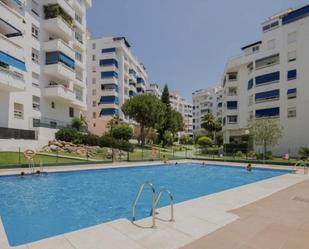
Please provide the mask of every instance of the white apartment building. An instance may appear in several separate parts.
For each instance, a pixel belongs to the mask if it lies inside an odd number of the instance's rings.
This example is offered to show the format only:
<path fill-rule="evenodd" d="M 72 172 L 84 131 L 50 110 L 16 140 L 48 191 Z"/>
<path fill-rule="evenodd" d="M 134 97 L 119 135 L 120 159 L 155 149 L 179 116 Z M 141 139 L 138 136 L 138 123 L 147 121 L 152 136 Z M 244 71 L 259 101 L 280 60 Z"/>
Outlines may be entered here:
<path fill-rule="evenodd" d="M 73 117 L 79 116 L 86 108 L 86 41 L 85 37 L 86 29 L 86 8 L 91 7 L 91 0 L 0 0 L 0 128 L 0 149 L 5 149 L 15 146 L 36 148 L 47 143 L 47 141 L 54 138 L 54 134 L 58 127 L 67 126 Z"/>
<path fill-rule="evenodd" d="M 158 84 L 154 83 L 151 83 L 147 85 L 146 89 L 146 93 L 151 94 L 152 94 L 158 98 L 161 99 L 162 94 L 162 90 Z"/>
<path fill-rule="evenodd" d="M 185 99 L 181 97 L 175 92 L 170 92 L 170 103 L 172 108 L 182 114 L 185 127 L 184 126 L 184 131 L 179 133 L 179 136 L 184 135 L 186 135 L 193 136 L 193 132 L 192 109 L 192 104 L 188 103 Z"/>
<path fill-rule="evenodd" d="M 107 123 L 114 115 L 119 116 L 121 119 L 129 121 L 122 113 L 121 108 L 124 102 L 132 96 L 145 92 L 148 75 L 145 68 L 132 53 L 130 45 L 125 37 L 102 37 L 104 38 L 93 39 L 88 42 L 87 54 L 88 100 L 88 127 L 91 132 L 95 134 L 100 135 L 107 131 Z"/>
<path fill-rule="evenodd" d="M 247 141 L 248 135 L 248 124 L 251 120 L 264 117 L 277 119 L 283 129 L 283 136 L 278 146 L 272 148 L 273 153 L 280 155 L 287 153 L 295 156 L 301 146 L 309 146 L 309 110 L 307 109 L 309 105 L 309 72 L 308 68 L 309 60 L 309 4 L 299 9 L 294 10 L 290 9 L 269 17 L 266 21 L 262 23 L 262 39 L 252 44 L 243 47 L 241 56 L 230 59 L 227 63 L 223 78 L 224 97 L 223 100 L 223 121 L 224 143 L 231 143 L 236 142 L 243 143 Z M 255 147 L 256 151 L 261 148 Z"/>
<path fill-rule="evenodd" d="M 193 109 L 193 131 L 195 132 L 199 132 L 203 130 L 202 125 L 202 120 L 205 115 L 209 113 L 211 113 L 217 118 L 221 118 L 222 116 L 222 96 L 223 92 L 222 88 L 218 86 L 219 87 L 214 87 L 207 89 L 201 89 L 196 91 L 192 93 Z"/>

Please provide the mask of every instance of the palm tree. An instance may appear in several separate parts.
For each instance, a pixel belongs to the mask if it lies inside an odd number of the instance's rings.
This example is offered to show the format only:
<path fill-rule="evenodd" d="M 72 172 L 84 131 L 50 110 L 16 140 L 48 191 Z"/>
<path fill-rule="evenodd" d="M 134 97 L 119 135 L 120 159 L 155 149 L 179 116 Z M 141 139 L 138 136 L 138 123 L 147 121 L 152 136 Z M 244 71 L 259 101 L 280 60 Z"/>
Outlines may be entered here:
<path fill-rule="evenodd" d="M 110 134 L 112 131 L 113 127 L 114 127 L 122 122 L 122 118 L 121 120 L 118 115 L 114 115 L 111 120 L 109 120 L 107 124 L 107 128 L 111 129 L 110 130 Z"/>
<path fill-rule="evenodd" d="M 216 132 L 221 130 L 221 121 L 220 119 L 216 119 L 212 113 L 207 113 L 202 119 L 202 125 L 201 125 L 206 131 L 212 135 L 213 141 L 217 140 L 216 139 Z"/>

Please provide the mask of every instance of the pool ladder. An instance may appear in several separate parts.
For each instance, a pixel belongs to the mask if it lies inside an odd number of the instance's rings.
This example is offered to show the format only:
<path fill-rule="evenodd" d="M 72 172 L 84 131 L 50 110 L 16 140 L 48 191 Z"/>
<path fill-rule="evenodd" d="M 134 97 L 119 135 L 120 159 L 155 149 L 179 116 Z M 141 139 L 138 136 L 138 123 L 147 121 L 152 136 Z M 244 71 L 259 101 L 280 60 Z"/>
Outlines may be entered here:
<path fill-rule="evenodd" d="M 165 188 L 162 188 L 159 192 L 157 197 L 156 195 L 156 191 L 154 186 L 151 182 L 147 181 L 141 185 L 139 190 L 137 194 L 134 202 L 132 208 L 132 222 L 133 224 L 136 220 L 136 215 L 135 217 L 136 212 L 135 212 L 138 201 L 143 191 L 146 186 L 150 187 L 150 188 L 152 192 L 152 202 L 150 216 L 152 216 L 152 228 L 156 228 L 156 208 L 163 194 L 164 193 L 168 194 L 170 201 L 171 213 L 170 222 L 174 221 L 174 200 L 173 196 L 169 190 Z"/>

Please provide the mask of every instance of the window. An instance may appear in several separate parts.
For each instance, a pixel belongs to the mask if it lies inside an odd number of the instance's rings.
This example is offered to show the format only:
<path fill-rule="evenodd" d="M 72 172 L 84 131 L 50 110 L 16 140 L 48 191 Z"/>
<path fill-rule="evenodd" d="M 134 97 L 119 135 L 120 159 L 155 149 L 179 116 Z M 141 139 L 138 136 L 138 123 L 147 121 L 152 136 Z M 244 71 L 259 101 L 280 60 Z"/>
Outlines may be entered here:
<path fill-rule="evenodd" d="M 255 53 L 259 51 L 260 46 L 258 44 L 257 46 L 253 46 L 252 48 L 252 52 Z"/>
<path fill-rule="evenodd" d="M 238 121 L 238 116 L 236 115 L 229 115 L 231 116 L 227 116 L 227 120 L 228 124 L 236 124 Z"/>
<path fill-rule="evenodd" d="M 76 51 L 75 52 L 75 59 L 81 62 L 82 62 L 82 54 L 80 52 Z"/>
<path fill-rule="evenodd" d="M 253 71 L 254 67 L 253 62 L 252 62 L 248 64 L 247 67 L 249 74 Z"/>
<path fill-rule="evenodd" d="M 33 24 L 32 25 L 32 37 L 35 37 L 33 38 L 38 39 L 39 37 L 39 28 Z"/>
<path fill-rule="evenodd" d="M 34 0 L 32 0 L 31 5 L 31 9 L 34 14 L 38 16 L 39 16 L 39 4 Z"/>
<path fill-rule="evenodd" d="M 92 89 L 92 95 L 95 96 L 96 94 L 96 89 Z"/>
<path fill-rule="evenodd" d="M 249 91 L 252 87 L 253 89 L 253 83 L 254 85 L 253 79 L 250 79 L 248 82 L 248 89 Z"/>
<path fill-rule="evenodd" d="M 32 60 L 33 62 L 38 64 L 39 62 L 39 51 L 33 48 L 32 49 Z"/>
<path fill-rule="evenodd" d="M 92 55 L 92 61 L 95 61 L 96 59 L 96 55 Z"/>
<path fill-rule="evenodd" d="M 36 96 L 32 96 L 32 104 L 33 110 L 35 110 L 39 111 L 40 109 L 40 97 Z"/>
<path fill-rule="evenodd" d="M 256 60 L 255 64 L 256 62 L 256 70 L 267 67 L 272 66 L 278 64 L 279 64 L 279 54 L 275 54 L 275 55 L 270 56 L 257 60 Z"/>
<path fill-rule="evenodd" d="M 69 108 L 69 117 L 72 117 L 70 118 L 74 117 L 74 108 L 70 107 Z"/>
<path fill-rule="evenodd" d="M 93 127 L 96 127 L 96 123 L 93 123 Z"/>
<path fill-rule="evenodd" d="M 297 75 L 297 70 L 295 69 L 293 70 L 289 70 L 287 73 L 287 78 L 288 80 L 292 80 L 296 79 Z"/>
<path fill-rule="evenodd" d="M 79 16 L 76 12 L 75 14 L 75 19 L 78 23 L 82 24 L 82 20 L 81 16 Z"/>
<path fill-rule="evenodd" d="M 96 78 L 92 78 L 92 84 L 96 84 Z"/>
<path fill-rule="evenodd" d="M 238 105 L 238 102 L 236 101 L 227 101 L 227 109 L 237 109 Z"/>
<path fill-rule="evenodd" d="M 92 43 L 92 49 L 96 49 L 96 43 Z"/>
<path fill-rule="evenodd" d="M 287 117 L 290 118 L 295 118 L 296 116 L 296 107 L 290 107 L 292 108 L 288 108 L 287 113 Z"/>
<path fill-rule="evenodd" d="M 263 32 L 266 32 L 271 30 L 279 26 L 279 21 L 275 21 L 275 22 L 270 23 L 264 26 L 263 27 Z"/>
<path fill-rule="evenodd" d="M 228 80 L 231 81 L 236 81 L 237 79 L 237 72 L 231 72 L 227 73 L 228 76 Z"/>
<path fill-rule="evenodd" d="M 92 106 L 95 107 L 97 106 L 97 102 L 96 101 L 92 101 Z"/>
<path fill-rule="evenodd" d="M 92 66 L 92 72 L 96 72 L 96 66 Z"/>
<path fill-rule="evenodd" d="M 292 33 L 288 33 L 288 44 L 290 44 L 296 42 L 296 34 L 297 36 L 296 32 L 290 32 Z"/>
<path fill-rule="evenodd" d="M 287 56 L 288 62 L 296 61 L 296 50 L 292 51 L 289 51 Z"/>
<path fill-rule="evenodd" d="M 279 82 L 280 78 L 280 72 L 278 71 L 276 72 L 271 73 L 258 76 L 255 78 L 255 82 L 256 86 L 259 86 L 264 84 L 268 84 L 272 83 Z"/>
<path fill-rule="evenodd" d="M 96 117 L 96 112 L 93 112 L 92 114 L 92 118 L 95 119 Z"/>
<path fill-rule="evenodd" d="M 237 87 L 229 87 L 228 90 L 228 96 L 236 96 L 237 94 Z"/>
<path fill-rule="evenodd" d="M 51 108 L 54 109 L 55 109 L 55 102 L 51 102 Z"/>
<path fill-rule="evenodd" d="M 277 90 L 273 90 L 264 92 L 260 92 L 255 94 L 255 102 L 257 103 L 269 101 L 278 100 L 280 97 L 280 93 L 279 89 L 275 89 Z"/>
<path fill-rule="evenodd" d="M 14 118 L 19 119 L 23 119 L 23 104 L 18 103 L 14 103 Z"/>
<path fill-rule="evenodd" d="M 256 110 L 256 118 L 269 117 L 279 117 L 280 113 L 280 109 L 279 107 L 275 107 L 273 108 L 269 108 Z"/>
<path fill-rule="evenodd" d="M 297 89 L 295 88 L 291 88 L 293 89 L 288 89 L 287 92 L 287 98 L 289 99 L 293 99 L 297 97 Z"/>
<path fill-rule="evenodd" d="M 275 48 L 275 39 L 271 39 L 273 40 L 269 40 L 267 43 L 267 46 L 268 50 L 276 49 Z"/>
<path fill-rule="evenodd" d="M 37 87 L 39 87 L 39 74 L 35 72 L 32 72 L 32 86 Z"/>
<path fill-rule="evenodd" d="M 39 127 L 40 125 L 40 119 L 34 118 L 32 120 L 32 126 L 35 127 Z"/>

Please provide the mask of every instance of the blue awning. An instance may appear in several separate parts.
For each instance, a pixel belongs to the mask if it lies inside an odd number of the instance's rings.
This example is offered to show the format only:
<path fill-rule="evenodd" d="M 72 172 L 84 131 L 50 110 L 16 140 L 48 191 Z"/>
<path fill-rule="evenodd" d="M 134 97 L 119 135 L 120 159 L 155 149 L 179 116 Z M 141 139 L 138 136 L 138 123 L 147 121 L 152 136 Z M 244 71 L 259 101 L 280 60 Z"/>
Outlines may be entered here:
<path fill-rule="evenodd" d="M 280 97 L 280 93 L 279 89 L 275 89 L 277 90 L 273 90 L 264 92 L 257 93 L 255 94 L 255 98 L 256 100 L 267 99 L 279 98 Z"/>
<path fill-rule="evenodd" d="M 99 104 L 114 104 L 118 105 L 119 103 L 119 98 L 116 96 L 102 96 L 100 99 Z"/>
<path fill-rule="evenodd" d="M 280 114 L 280 108 L 278 107 L 274 107 L 276 108 L 272 108 L 262 109 L 256 110 L 256 117 L 266 117 L 279 116 Z"/>
<path fill-rule="evenodd" d="M 75 61 L 68 56 L 61 52 L 59 54 L 59 60 L 65 64 L 69 67 L 73 69 L 75 69 Z"/>
<path fill-rule="evenodd" d="M 238 105 L 238 102 L 236 101 L 227 101 L 227 109 L 237 109 Z"/>
<path fill-rule="evenodd" d="M 27 71 L 26 69 L 25 62 L 22 61 L 4 52 L 0 51 L 0 61 L 10 66 L 12 66 L 16 68 L 26 72 Z"/>

